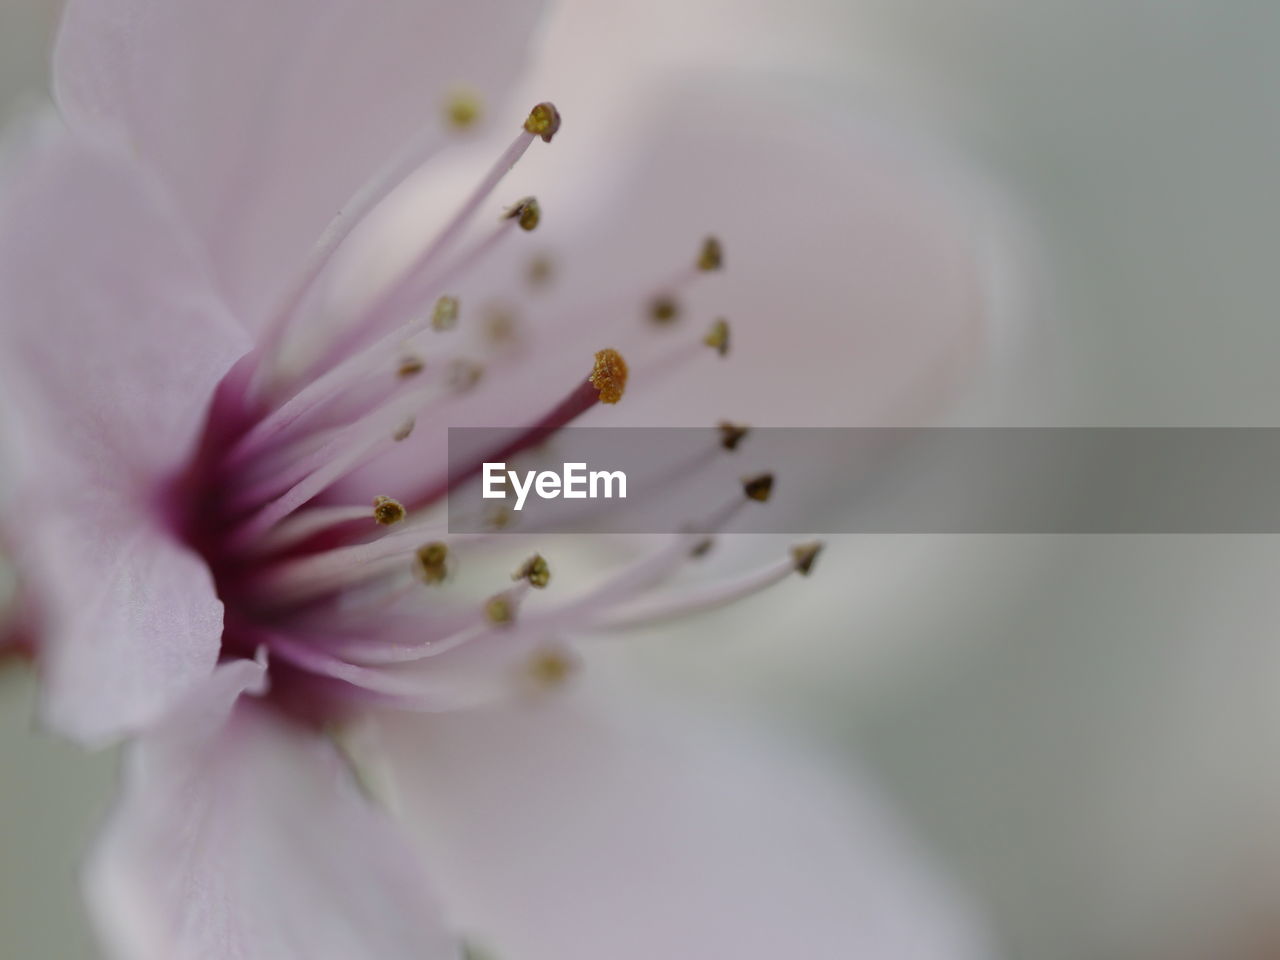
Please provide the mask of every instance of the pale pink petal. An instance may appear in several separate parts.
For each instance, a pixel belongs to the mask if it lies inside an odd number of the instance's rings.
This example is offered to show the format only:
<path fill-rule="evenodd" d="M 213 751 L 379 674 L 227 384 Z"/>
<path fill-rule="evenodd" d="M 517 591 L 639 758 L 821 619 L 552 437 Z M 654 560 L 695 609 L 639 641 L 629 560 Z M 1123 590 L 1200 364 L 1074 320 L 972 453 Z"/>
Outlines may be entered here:
<path fill-rule="evenodd" d="M 160 488 L 190 454 L 215 385 L 249 343 L 243 331 L 212 294 L 206 271 L 160 199 L 136 173 L 122 153 L 81 141 L 49 119 L 31 126 L 7 152 L 0 202 L 0 380 L 5 532 L 36 609 L 47 719 L 66 733 L 93 741 L 145 723 L 215 664 L 223 611 L 204 564 L 174 539 L 160 505 Z"/>
<path fill-rule="evenodd" d="M 375 0 L 69 0 L 55 56 L 55 84 L 60 104 L 75 124 L 104 122 L 123 129 L 144 160 L 163 175 L 189 219 L 207 242 L 228 295 L 247 320 L 259 320 L 295 274 L 326 225 L 362 185 L 424 131 L 441 130 L 445 99 L 454 87 L 473 89 L 493 107 L 523 63 L 525 47 L 542 5 L 528 0 Z"/>
<path fill-rule="evenodd" d="M 446 905 L 469 936 L 496 956 L 531 960 L 640 960 L 721 957 L 748 960 L 801 956 L 824 960 L 970 960 L 987 955 L 980 937 L 877 802 L 790 742 L 650 696 L 644 704 L 624 693 L 601 691 L 589 670 L 578 693 L 540 703 L 435 716 L 428 722 L 388 717 L 386 734 L 407 816 L 421 834 Z"/>
<path fill-rule="evenodd" d="M 365 957 L 381 960 L 455 960 L 458 946 L 441 925 L 410 845 L 360 791 L 347 766 L 327 737 L 296 726 L 251 698 L 236 698 L 263 685 L 263 667 L 248 660 L 225 664 L 179 710 L 127 748 L 120 797 L 85 871 L 91 917 L 110 956 L 127 960 L 336 960 Z"/>

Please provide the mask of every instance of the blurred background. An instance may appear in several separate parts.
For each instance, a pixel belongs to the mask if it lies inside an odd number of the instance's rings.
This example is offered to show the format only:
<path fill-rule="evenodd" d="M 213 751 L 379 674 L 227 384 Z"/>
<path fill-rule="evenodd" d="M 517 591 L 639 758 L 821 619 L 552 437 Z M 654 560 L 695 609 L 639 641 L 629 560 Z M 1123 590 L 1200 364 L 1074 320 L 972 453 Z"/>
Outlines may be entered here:
<path fill-rule="evenodd" d="M 1280 544 L 1272 537 L 901 537 L 837 539 L 821 571 L 843 589 L 807 591 L 805 606 L 758 601 L 674 631 L 639 655 L 655 681 L 748 705 L 872 771 L 958 887 L 987 918 L 1004 957 L 1040 960 L 1263 960 L 1280 957 L 1280 652 L 1273 632 L 1280 615 Z M 629 0 L 567 0 L 548 27 L 548 42 L 559 83 L 588 76 L 596 98 L 624 98 L 669 69 L 707 67 L 819 84 L 941 144 L 998 198 L 1006 252 L 998 286 L 1006 350 L 953 419 L 980 424 L 1274 426 L 1280 419 L 1280 328 L 1273 305 L 1280 236 L 1280 6 L 1257 0 Z M 110 795 L 113 757 L 92 756 L 30 731 L 31 679 L 12 665 L 0 673 L 0 926 L 15 957 L 91 956 L 74 889 L 74 865 Z M 42 91 L 56 2 L 4 0 L 0 8 L 0 118 Z"/>

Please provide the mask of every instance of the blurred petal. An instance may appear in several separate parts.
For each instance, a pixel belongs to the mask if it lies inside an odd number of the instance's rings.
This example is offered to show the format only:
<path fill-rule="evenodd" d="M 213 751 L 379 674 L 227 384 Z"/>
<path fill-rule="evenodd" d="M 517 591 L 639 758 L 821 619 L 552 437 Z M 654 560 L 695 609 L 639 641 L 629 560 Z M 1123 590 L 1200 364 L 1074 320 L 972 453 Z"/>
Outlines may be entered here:
<path fill-rule="evenodd" d="M 424 837 L 445 901 L 474 941 L 497 956 L 531 960 L 650 960 L 654 957 L 726 957 L 767 960 L 795 954 L 834 960 L 857 957 L 903 960 L 957 960 L 986 956 L 973 930 L 896 835 L 883 810 L 813 760 L 754 731 L 682 712 L 659 700 L 642 708 L 625 696 L 604 694 L 593 674 L 585 692 L 534 704 L 437 716 L 426 724 L 388 717 L 387 741 L 403 787 L 401 800 Z"/>
<path fill-rule="evenodd" d="M 252 323 L 271 307 L 329 221 L 358 188 L 423 130 L 440 126 L 447 94 L 455 86 L 473 90 L 492 106 L 518 71 L 542 4 L 523 0 L 469 0 L 465 4 L 410 0 L 70 0 L 55 53 L 55 81 L 60 104 L 75 124 L 105 122 L 123 129 L 145 161 L 160 172 L 209 248 L 221 281 L 236 308 Z"/>
<path fill-rule="evenodd" d="M 92 740 L 150 720 L 192 681 L 209 673 L 217 654 L 223 613 L 206 567 L 165 529 L 159 487 L 189 454 L 215 386 L 249 341 L 212 293 L 206 273 L 165 206 L 122 155 L 78 139 L 49 119 L 26 130 L 24 140 L 7 151 L 0 217 L 0 414 L 3 424 L 6 533 L 39 607 L 47 718 L 66 733 Z"/>
<path fill-rule="evenodd" d="M 327 738 L 295 726 L 259 703 L 236 698 L 263 685 L 263 666 L 247 660 L 226 664 L 170 718 L 128 748 L 120 798 L 86 870 L 87 895 L 93 920 L 111 956 L 133 960 L 341 960 L 374 956 L 382 960 L 454 960 L 457 947 L 438 922 L 426 884 L 409 849 L 386 818 L 360 794 L 347 766 Z"/>

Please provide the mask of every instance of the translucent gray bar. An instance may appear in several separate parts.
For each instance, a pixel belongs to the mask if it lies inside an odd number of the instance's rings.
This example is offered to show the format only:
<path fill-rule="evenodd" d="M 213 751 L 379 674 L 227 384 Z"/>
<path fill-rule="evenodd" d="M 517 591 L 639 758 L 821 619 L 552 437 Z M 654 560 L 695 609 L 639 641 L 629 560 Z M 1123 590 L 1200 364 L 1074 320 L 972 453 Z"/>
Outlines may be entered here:
<path fill-rule="evenodd" d="M 773 428 L 752 430 L 732 451 L 721 446 L 725 436 L 718 428 L 567 428 L 534 449 L 522 449 L 518 429 L 452 428 L 450 434 L 449 531 L 662 533 L 702 527 L 741 497 L 740 481 L 770 471 L 775 478 L 769 503 L 745 502 L 723 529 L 738 533 L 1185 534 L 1222 533 L 1280 533 L 1280 429 L 1264 428 Z M 563 475 L 565 463 L 582 463 L 586 473 L 622 471 L 627 477 L 627 498 L 605 498 L 602 483 L 595 499 L 538 498 L 535 484 L 518 512 L 511 492 L 505 500 L 483 498 L 480 464 L 500 458 L 523 479 L 529 470 Z"/>

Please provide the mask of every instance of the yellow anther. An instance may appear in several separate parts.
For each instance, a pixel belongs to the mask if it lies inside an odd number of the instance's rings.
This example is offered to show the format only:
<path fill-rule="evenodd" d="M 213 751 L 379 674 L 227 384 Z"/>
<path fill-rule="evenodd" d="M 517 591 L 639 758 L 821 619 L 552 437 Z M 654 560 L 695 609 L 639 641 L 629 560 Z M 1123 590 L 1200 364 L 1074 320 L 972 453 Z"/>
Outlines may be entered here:
<path fill-rule="evenodd" d="M 414 568 L 417 575 L 423 582 L 429 585 L 435 585 L 443 582 L 447 574 L 449 551 L 447 546 L 444 542 L 435 541 L 419 547 L 415 553 L 415 559 Z"/>
<path fill-rule="evenodd" d="M 535 553 L 522 564 L 512 575 L 512 579 L 517 581 L 523 580 L 529 583 L 532 587 L 541 589 L 547 586 L 551 577 L 551 573 L 547 561 L 539 554 Z"/>
<path fill-rule="evenodd" d="M 721 438 L 719 443 L 725 450 L 734 451 L 749 432 L 750 428 L 744 425 L 735 424 L 728 421 L 721 421 L 718 425 Z"/>
<path fill-rule="evenodd" d="M 450 93 L 445 105 L 445 117 L 450 126 L 458 130 L 465 130 L 475 125 L 483 113 L 483 104 L 478 94 L 468 89 L 458 89 Z"/>
<path fill-rule="evenodd" d="M 457 323 L 460 307 L 458 299 L 452 296 L 441 296 L 437 301 L 433 309 L 431 321 L 432 327 L 438 331 L 443 331 L 453 329 Z"/>
<path fill-rule="evenodd" d="M 594 365 L 589 380 L 599 393 L 600 402 L 607 404 L 616 404 L 624 394 L 628 376 L 628 366 L 618 350 L 607 348 L 596 352 L 594 360 Z"/>
<path fill-rule="evenodd" d="M 401 442 L 407 439 L 413 432 L 416 422 L 413 417 L 408 417 L 393 433 L 392 437 L 395 442 Z"/>
<path fill-rule="evenodd" d="M 489 622 L 495 625 L 507 625 L 514 621 L 515 611 L 511 598 L 506 593 L 499 593 L 489 598 L 484 604 L 484 615 Z"/>
<path fill-rule="evenodd" d="M 743 479 L 742 484 L 743 491 L 747 498 L 760 502 L 765 502 L 770 498 L 774 481 L 773 473 L 764 473 Z"/>
<path fill-rule="evenodd" d="M 527 196 L 505 211 L 504 215 L 505 219 L 515 219 L 524 231 L 532 231 L 537 227 L 540 221 L 540 207 L 536 198 Z"/>
<path fill-rule="evenodd" d="M 727 356 L 730 345 L 730 329 L 727 320 L 723 318 L 717 318 L 703 340 L 704 344 L 716 350 L 721 357 Z"/>
<path fill-rule="evenodd" d="M 795 570 L 803 576 L 808 576 L 824 546 L 820 540 L 794 546 L 790 549 Z"/>
<path fill-rule="evenodd" d="M 415 355 L 406 355 L 401 358 L 400 364 L 397 370 L 397 375 L 402 378 L 414 376 L 421 372 L 424 368 L 425 364 L 421 358 Z"/>
<path fill-rule="evenodd" d="M 649 305 L 649 319 L 656 324 L 663 325 L 671 323 L 677 319 L 680 313 L 679 302 L 669 295 L 659 295 L 652 300 Z"/>
<path fill-rule="evenodd" d="M 405 507 L 395 499 L 384 496 L 376 496 L 373 502 L 373 511 L 376 522 L 381 525 L 387 526 L 395 524 L 404 520 L 407 514 Z"/>
<path fill-rule="evenodd" d="M 524 128 L 527 132 L 541 137 L 543 141 L 549 143 L 560 128 L 561 120 L 560 114 L 554 105 L 549 102 L 543 102 L 534 106 L 524 123 Z"/>
<path fill-rule="evenodd" d="M 705 272 L 713 271 L 721 269 L 723 264 L 723 251 L 719 240 L 714 236 L 708 236 L 704 241 L 697 262 L 698 269 Z"/>

